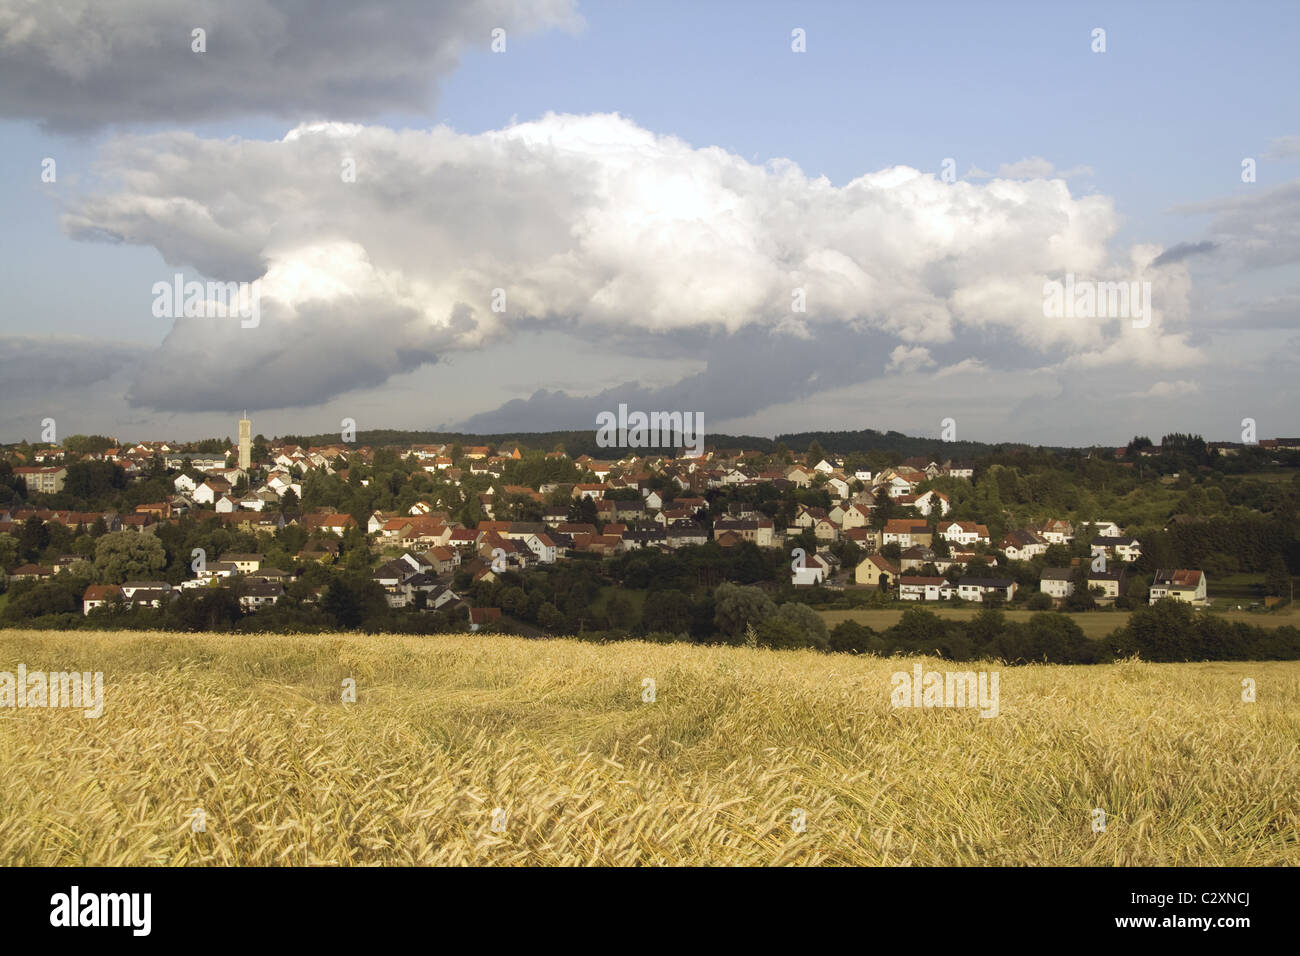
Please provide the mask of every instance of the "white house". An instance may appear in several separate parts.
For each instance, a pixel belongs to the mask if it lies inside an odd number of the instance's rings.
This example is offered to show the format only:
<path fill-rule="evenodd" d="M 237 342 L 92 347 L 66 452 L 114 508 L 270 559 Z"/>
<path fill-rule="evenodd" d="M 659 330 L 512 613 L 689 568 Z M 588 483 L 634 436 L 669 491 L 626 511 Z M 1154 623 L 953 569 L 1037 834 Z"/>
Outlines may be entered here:
<path fill-rule="evenodd" d="M 1044 568 L 1040 577 L 1040 591 L 1055 599 L 1063 599 L 1073 594 L 1074 586 L 1072 579 L 1072 570 L 1068 568 Z"/>
<path fill-rule="evenodd" d="M 994 578 L 980 578 L 967 576 L 960 579 L 957 586 L 958 597 L 963 600 L 978 602 L 983 602 L 986 596 L 993 594 L 1001 594 L 1007 602 L 1013 598 L 1016 588 L 1016 583 L 1012 579 Z"/>
<path fill-rule="evenodd" d="M 965 545 L 972 545 L 976 543 L 989 543 L 989 535 L 988 528 L 984 525 L 969 521 L 953 521 L 949 522 L 941 522 L 938 527 L 938 531 L 941 537 L 951 543 Z"/>
<path fill-rule="evenodd" d="M 1197 605 L 1204 605 L 1207 601 L 1207 579 L 1203 571 L 1182 569 L 1171 570 L 1157 569 L 1149 593 L 1149 603 L 1154 604 L 1159 600 L 1166 597 L 1176 600 Z"/>
<path fill-rule="evenodd" d="M 921 576 L 902 576 L 899 580 L 898 598 L 902 600 L 919 601 L 935 601 L 950 598 L 954 591 L 953 585 L 943 577 Z"/>

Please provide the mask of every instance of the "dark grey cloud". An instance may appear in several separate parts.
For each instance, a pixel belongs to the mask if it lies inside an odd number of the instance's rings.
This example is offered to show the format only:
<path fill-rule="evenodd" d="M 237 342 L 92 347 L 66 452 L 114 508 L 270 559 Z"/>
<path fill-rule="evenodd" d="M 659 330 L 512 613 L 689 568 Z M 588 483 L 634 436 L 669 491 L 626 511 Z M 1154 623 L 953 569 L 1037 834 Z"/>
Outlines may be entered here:
<path fill-rule="evenodd" d="M 1211 253 L 1218 248 L 1218 244 L 1207 240 L 1194 243 L 1179 243 L 1165 250 L 1152 263 L 1153 268 L 1182 261 L 1194 255 Z"/>
<path fill-rule="evenodd" d="M 70 337 L 55 337 L 3 334 L 0 338 L 0 400 L 13 400 L 21 396 L 61 389 L 77 389 L 102 381 L 139 363 L 140 348 L 129 343 Z"/>
<path fill-rule="evenodd" d="M 493 28 L 505 29 L 507 56 L 511 39 L 540 28 L 581 24 L 569 0 L 155 0 L 0 0 L 0 116 L 33 119 L 60 130 L 86 130 L 117 123 L 192 122 L 249 114 L 289 117 L 367 118 L 391 111 L 425 111 L 432 105 L 438 79 L 454 69 L 464 48 L 489 48 Z M 204 29 L 206 52 L 193 51 L 193 30 Z"/>
<path fill-rule="evenodd" d="M 1215 240 L 1221 254 L 1230 254 L 1248 268 L 1268 268 L 1300 261 L 1300 178 L 1269 189 L 1256 186 L 1245 187 L 1240 195 L 1184 205 L 1175 208 L 1176 212 L 1188 214 L 1212 214 L 1213 218 L 1207 231 Z"/>
<path fill-rule="evenodd" d="M 526 399 L 514 399 L 495 409 L 475 415 L 454 426 L 459 430 L 487 433 L 520 429 L 543 430 L 594 428 L 596 414 L 626 403 L 630 410 L 702 412 L 706 423 L 742 418 L 774 406 L 795 403 L 816 393 L 874 378 L 884 371 L 894 340 L 883 332 L 854 330 L 850 325 L 837 323 L 822 329 L 816 337 L 800 338 L 752 328 L 715 336 L 702 350 L 707 367 L 666 386 L 650 388 L 631 381 L 589 396 L 572 395 L 560 390 L 540 389 Z M 689 357 L 699 360 L 700 352 Z"/>
<path fill-rule="evenodd" d="M 132 407 L 177 413 L 313 407 L 340 395 L 381 385 L 395 375 L 435 362 L 449 340 L 414 312 L 360 296 L 327 301 L 312 301 L 292 311 L 268 301 L 256 327 L 243 328 L 239 317 L 178 318 L 162 344 L 145 358 L 125 397 Z"/>

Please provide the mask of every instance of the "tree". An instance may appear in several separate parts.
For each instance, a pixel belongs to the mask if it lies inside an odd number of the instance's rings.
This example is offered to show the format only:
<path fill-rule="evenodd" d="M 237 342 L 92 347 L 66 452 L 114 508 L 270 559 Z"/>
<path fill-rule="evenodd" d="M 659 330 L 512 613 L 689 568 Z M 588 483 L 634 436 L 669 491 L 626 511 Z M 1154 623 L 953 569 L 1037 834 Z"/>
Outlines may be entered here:
<path fill-rule="evenodd" d="M 680 590 L 672 589 L 656 592 L 645 601 L 642 613 L 642 629 L 647 632 L 659 632 L 680 633 L 689 630 L 691 619 L 691 607 L 688 597 Z"/>
<path fill-rule="evenodd" d="M 1289 597 L 1291 592 L 1291 579 L 1284 561 L 1281 555 L 1274 553 L 1264 579 L 1265 590 L 1269 595 L 1285 597 Z"/>
<path fill-rule="evenodd" d="M 106 534 L 96 542 L 94 565 L 96 577 L 104 584 L 119 584 L 129 580 L 149 579 L 157 575 L 166 565 L 168 557 L 161 541 L 152 534 L 123 531 Z"/>
<path fill-rule="evenodd" d="M 757 628 L 759 644 L 776 649 L 787 649 L 811 647 L 821 650 L 830 650 L 830 645 L 826 626 L 822 618 L 809 606 L 799 603 L 787 603 L 779 608 L 775 615 L 764 620 Z"/>
<path fill-rule="evenodd" d="M 760 588 L 723 583 L 714 591 L 714 623 L 716 628 L 733 642 L 738 642 L 748 626 L 758 627 L 762 621 L 774 615 L 777 607 Z"/>
<path fill-rule="evenodd" d="M 10 534 L 0 534 L 0 570 L 9 571 L 19 564 L 19 541 Z"/>
<path fill-rule="evenodd" d="M 33 561 L 37 560 L 41 552 L 49 545 L 50 533 L 43 520 L 33 514 L 23 523 L 19 541 L 19 549 L 24 560 Z"/>

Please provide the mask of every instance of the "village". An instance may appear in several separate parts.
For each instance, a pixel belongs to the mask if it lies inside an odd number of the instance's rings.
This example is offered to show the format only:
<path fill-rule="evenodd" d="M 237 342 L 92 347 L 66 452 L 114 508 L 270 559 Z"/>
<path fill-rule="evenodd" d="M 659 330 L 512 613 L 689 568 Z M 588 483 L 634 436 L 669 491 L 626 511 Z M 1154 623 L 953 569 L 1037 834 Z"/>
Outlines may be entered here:
<path fill-rule="evenodd" d="M 276 605 L 309 564 L 333 565 L 347 536 L 364 536 L 371 558 L 366 571 L 393 610 L 457 611 L 472 630 L 501 617 L 500 607 L 474 607 L 468 589 L 506 574 L 583 558 L 603 559 L 645 549 L 667 553 L 712 542 L 725 551 L 747 544 L 790 555 L 790 587 L 875 592 L 881 601 L 956 602 L 1049 609 L 1111 606 L 1132 599 L 1129 570 L 1143 555 L 1142 542 L 1108 519 L 1074 522 L 1057 517 L 991 534 L 989 517 L 954 519 L 948 486 L 976 479 L 973 462 L 909 458 L 873 472 L 829 454 L 808 463 L 782 463 L 761 452 L 711 448 L 691 457 L 630 454 L 613 461 L 582 455 L 571 461 L 561 449 L 528 455 L 573 480 L 511 484 L 506 476 L 526 458 L 519 446 L 420 444 L 391 448 L 338 444 L 307 447 L 275 441 L 261 445 L 254 465 L 250 422 L 244 419 L 238 445 L 202 453 L 165 441 L 77 453 L 55 446 L 36 449 L 11 471 L 35 500 L 63 492 L 70 466 L 94 461 L 121 470 L 128 483 L 164 473 L 171 493 L 125 513 L 64 511 L 31 503 L 0 509 L 0 535 L 17 536 L 32 519 L 78 534 L 130 531 L 149 536 L 170 523 L 208 521 L 270 541 L 287 527 L 300 529 L 305 541 L 279 566 L 249 549 L 193 554 L 189 573 L 182 580 L 138 579 L 90 583 L 82 594 L 81 613 L 123 606 L 161 607 L 186 591 L 236 588 L 244 614 Z M 371 477 L 356 477 L 383 457 L 406 468 L 393 488 L 406 506 L 356 515 L 328 505 L 300 509 L 314 482 L 329 479 L 368 487 Z M 1210 602 L 1207 575 L 1202 568 L 1156 568 L 1141 600 L 1152 605 L 1165 598 L 1202 608 Z M 6 570 L 9 582 L 50 580 L 74 570 L 90 556 L 69 552 L 46 563 L 18 563 Z M 1300 439 L 1269 443 L 1285 451 L 1300 448 Z M 806 492 L 818 492 L 822 507 L 797 500 Z M 319 585 L 303 596 L 310 603 L 327 589 Z M 1025 562 L 1037 563 L 1036 578 L 1026 578 Z"/>

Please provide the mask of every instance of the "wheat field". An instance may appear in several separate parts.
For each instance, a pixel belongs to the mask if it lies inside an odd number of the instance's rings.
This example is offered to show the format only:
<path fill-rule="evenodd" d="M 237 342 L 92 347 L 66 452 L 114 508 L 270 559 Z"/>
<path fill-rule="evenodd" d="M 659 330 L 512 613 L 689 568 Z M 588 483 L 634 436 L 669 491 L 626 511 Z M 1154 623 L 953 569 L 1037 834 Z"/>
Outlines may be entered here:
<path fill-rule="evenodd" d="M 1300 864 L 1300 665 L 1287 663 L 1121 664 L 1090 667 L 923 664 L 927 670 L 992 669 L 1000 672 L 1000 714 L 988 719 L 969 709 L 892 709 L 889 677 L 917 660 L 637 643 L 607 645 L 488 636 L 238 636 L 0 631 L 0 670 L 103 671 L 104 715 L 87 719 L 79 709 L 0 709 L 0 864 L 29 865 L 1246 865 Z M 1256 681 L 1257 702 L 1242 702 L 1242 678 Z M 346 678 L 355 680 L 356 703 L 342 701 Z M 1106 812 L 1104 832 L 1094 831 L 1095 809 Z"/>

